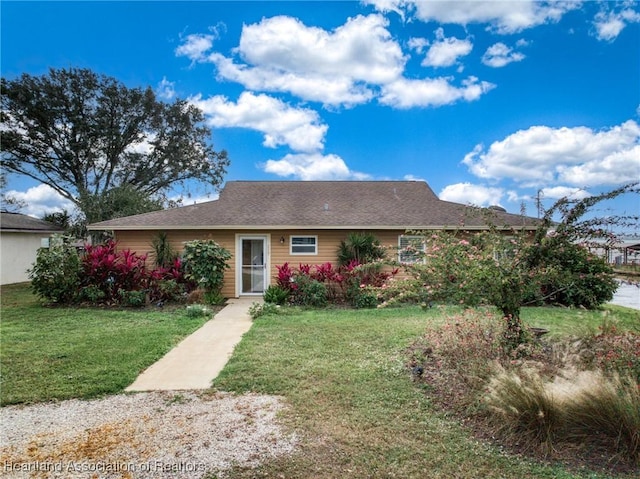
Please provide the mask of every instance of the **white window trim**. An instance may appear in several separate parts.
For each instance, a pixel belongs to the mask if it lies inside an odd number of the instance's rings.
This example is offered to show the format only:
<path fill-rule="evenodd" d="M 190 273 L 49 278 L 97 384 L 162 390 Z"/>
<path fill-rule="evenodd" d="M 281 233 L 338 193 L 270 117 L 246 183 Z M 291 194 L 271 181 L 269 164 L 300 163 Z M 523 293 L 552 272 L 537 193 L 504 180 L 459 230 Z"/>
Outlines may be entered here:
<path fill-rule="evenodd" d="M 418 240 L 422 241 L 423 253 L 425 250 L 425 245 L 422 236 L 416 235 L 398 235 L 398 262 L 402 264 L 417 264 L 426 262 L 424 258 L 418 260 L 410 261 L 403 261 L 402 256 L 402 251 L 404 247 L 402 243 L 403 239 L 412 240 Z"/>
<path fill-rule="evenodd" d="M 318 235 L 290 235 L 289 240 L 290 249 L 289 251 L 290 255 L 295 256 L 313 256 L 318 254 Z M 314 247 L 315 245 L 315 252 L 294 252 L 294 246 L 293 242 L 294 238 L 313 238 L 315 242 Z M 298 246 L 312 246 L 310 245 L 295 245 Z"/>

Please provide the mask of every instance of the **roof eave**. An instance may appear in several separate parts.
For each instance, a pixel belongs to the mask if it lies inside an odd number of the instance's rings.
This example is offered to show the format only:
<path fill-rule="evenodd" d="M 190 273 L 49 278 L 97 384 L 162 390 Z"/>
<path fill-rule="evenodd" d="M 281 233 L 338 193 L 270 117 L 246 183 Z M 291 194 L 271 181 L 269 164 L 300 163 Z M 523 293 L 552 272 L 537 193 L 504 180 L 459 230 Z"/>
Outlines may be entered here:
<path fill-rule="evenodd" d="M 89 225 L 87 230 L 96 231 L 145 231 L 168 230 L 356 230 L 360 229 L 375 230 L 407 230 L 411 231 L 430 230 L 455 230 L 476 231 L 489 230 L 488 226 L 467 226 L 463 225 L 459 226 L 449 225 L 128 225 L 99 227 L 98 225 Z M 521 229 L 528 230 L 536 230 L 536 225 L 511 225 L 497 228 L 501 230 Z"/>

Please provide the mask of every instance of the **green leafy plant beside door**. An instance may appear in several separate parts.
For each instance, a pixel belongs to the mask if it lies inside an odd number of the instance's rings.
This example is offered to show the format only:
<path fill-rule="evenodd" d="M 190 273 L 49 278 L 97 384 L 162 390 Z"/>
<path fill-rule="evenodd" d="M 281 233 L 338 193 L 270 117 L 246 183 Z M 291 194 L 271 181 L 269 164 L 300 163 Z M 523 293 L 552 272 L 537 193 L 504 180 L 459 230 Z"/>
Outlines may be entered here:
<path fill-rule="evenodd" d="M 185 243 L 183 255 L 183 265 L 185 278 L 196 283 L 199 287 L 205 291 L 205 300 L 211 304 L 221 304 L 224 300 L 221 292 L 223 284 L 225 270 L 231 268 L 228 263 L 232 256 L 230 252 L 213 240 L 194 240 Z"/>

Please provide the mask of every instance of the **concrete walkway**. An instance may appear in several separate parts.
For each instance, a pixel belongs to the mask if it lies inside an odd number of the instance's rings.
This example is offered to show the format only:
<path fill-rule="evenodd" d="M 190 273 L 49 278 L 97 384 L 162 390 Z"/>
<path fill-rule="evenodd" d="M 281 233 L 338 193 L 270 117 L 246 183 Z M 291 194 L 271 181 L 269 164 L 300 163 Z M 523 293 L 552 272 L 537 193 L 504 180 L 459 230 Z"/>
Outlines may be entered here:
<path fill-rule="evenodd" d="M 634 309 L 640 310 L 640 285 L 633 283 L 619 281 L 619 286 L 611 302 L 613 304 L 623 306 Z"/>
<path fill-rule="evenodd" d="M 262 298 L 242 298 L 229 300 L 226 306 L 204 325 L 181 342 L 173 349 L 157 362 L 144 371 L 125 391 L 141 391 L 207 389 L 211 386 L 212 381 L 224 367 L 232 353 L 234 348 L 245 332 L 251 328 L 252 321 L 248 312 L 250 305 Z"/>

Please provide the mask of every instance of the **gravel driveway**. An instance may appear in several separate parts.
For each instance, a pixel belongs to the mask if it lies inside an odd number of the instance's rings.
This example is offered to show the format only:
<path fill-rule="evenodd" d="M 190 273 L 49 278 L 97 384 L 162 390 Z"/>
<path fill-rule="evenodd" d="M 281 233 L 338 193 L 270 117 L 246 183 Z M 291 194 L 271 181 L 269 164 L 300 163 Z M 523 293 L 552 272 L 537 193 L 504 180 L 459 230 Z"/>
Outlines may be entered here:
<path fill-rule="evenodd" d="M 0 476 L 9 478 L 200 478 L 209 473 L 222 473 L 233 465 L 255 466 L 264 460 L 291 453 L 297 444 L 295 435 L 286 435 L 278 424 L 276 415 L 285 407 L 282 398 L 255 394 L 235 395 L 227 393 L 155 392 L 128 395 L 124 394 L 89 401 L 75 400 L 25 406 L 11 406 L 0 409 Z"/>

